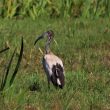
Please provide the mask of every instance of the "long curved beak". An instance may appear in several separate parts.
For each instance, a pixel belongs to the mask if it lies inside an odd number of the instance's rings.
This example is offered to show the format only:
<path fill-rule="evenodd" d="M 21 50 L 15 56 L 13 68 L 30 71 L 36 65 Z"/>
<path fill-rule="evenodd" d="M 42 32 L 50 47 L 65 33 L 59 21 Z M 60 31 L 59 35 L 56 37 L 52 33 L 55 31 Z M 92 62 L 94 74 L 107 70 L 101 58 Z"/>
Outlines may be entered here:
<path fill-rule="evenodd" d="M 35 42 L 34 45 L 41 39 L 44 38 L 44 35 L 42 35 L 38 37 Z"/>

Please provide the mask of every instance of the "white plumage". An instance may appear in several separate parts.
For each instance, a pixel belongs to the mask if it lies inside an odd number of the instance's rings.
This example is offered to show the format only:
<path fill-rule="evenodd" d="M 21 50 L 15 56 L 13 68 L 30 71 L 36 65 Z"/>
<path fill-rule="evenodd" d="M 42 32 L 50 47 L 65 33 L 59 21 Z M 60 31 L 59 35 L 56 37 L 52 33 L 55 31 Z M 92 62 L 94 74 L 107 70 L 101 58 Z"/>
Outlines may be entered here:
<path fill-rule="evenodd" d="M 49 31 L 45 32 L 42 36 L 38 37 L 38 38 L 35 42 L 35 43 L 40 39 L 45 37 L 45 35 L 46 35 L 48 39 L 45 48 L 46 46 L 46 53 L 43 58 L 43 65 L 46 75 L 47 75 L 48 85 L 50 88 L 50 82 L 52 82 L 54 86 L 58 87 L 63 88 L 64 84 L 64 68 L 62 60 L 51 52 L 50 53 L 50 49 L 49 46 L 52 39 L 53 33 L 53 31 Z"/>
<path fill-rule="evenodd" d="M 57 87 L 58 85 L 61 89 L 64 85 L 64 69 L 63 65 L 62 60 L 53 54 L 51 53 L 46 54 L 43 58 L 43 66 L 47 76 L 48 82 L 48 84 L 50 84 L 50 80 L 53 84 L 54 85 Z"/>
<path fill-rule="evenodd" d="M 44 58 L 46 62 L 46 66 L 50 71 L 49 70 L 51 76 L 52 70 L 53 65 L 56 65 L 57 63 L 61 65 L 62 69 L 63 68 L 63 64 L 60 58 L 59 58 L 53 54 L 52 53 L 50 54 L 51 53 L 47 54 L 44 56 Z"/>

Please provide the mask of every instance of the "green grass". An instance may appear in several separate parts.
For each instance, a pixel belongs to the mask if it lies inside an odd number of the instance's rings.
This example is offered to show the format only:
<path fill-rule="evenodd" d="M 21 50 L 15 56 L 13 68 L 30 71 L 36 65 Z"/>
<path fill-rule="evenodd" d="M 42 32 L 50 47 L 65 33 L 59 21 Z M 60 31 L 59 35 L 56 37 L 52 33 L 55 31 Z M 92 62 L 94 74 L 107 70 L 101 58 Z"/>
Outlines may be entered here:
<path fill-rule="evenodd" d="M 10 47 L 10 50 L 4 53 L 0 54 L 0 82 L 4 73 L 5 67 L 10 59 L 15 47 L 17 47 L 16 57 L 14 57 L 14 61 L 10 71 L 6 86 L 4 90 L 0 96 L 0 107 L 3 110 L 109 110 L 110 108 L 110 35 L 110 19 L 106 18 L 102 18 L 94 20 L 84 19 L 80 18 L 80 19 L 66 19 L 61 18 L 55 19 L 43 18 L 39 18 L 34 21 L 28 18 L 24 19 L 18 19 L 20 20 L 12 19 L 13 20 L 5 19 L 0 19 L 0 50 L 6 46 L 7 42 Z M 52 51 L 57 55 L 62 58 L 65 68 L 65 85 L 64 90 L 56 89 L 51 85 L 50 91 L 48 89 L 46 77 L 42 68 L 41 59 L 42 59 L 42 55 L 39 51 L 37 47 L 34 47 L 34 42 L 37 37 L 38 36 L 48 29 L 52 29 L 55 33 L 55 38 L 58 43 L 57 47 L 53 41 L 51 47 Z M 9 88 L 9 80 L 11 76 L 16 63 L 20 49 L 21 39 L 22 35 L 24 38 L 24 53 L 20 68 L 12 86 Z M 35 83 L 38 90 L 34 91 L 30 91 L 30 87 Z M 44 44 L 44 40 L 38 44 L 43 50 Z"/>

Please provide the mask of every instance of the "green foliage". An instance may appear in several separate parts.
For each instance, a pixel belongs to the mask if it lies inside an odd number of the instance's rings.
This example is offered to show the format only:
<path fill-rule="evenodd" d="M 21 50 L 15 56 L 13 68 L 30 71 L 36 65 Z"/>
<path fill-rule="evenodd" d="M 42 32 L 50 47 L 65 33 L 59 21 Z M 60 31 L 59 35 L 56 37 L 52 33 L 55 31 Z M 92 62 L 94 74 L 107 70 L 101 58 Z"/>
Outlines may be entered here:
<path fill-rule="evenodd" d="M 13 0 L 4 0 L 0 1 L 0 15 L 3 17 L 11 18 L 16 17 L 22 17 L 29 16 L 34 20 L 38 17 L 44 15 L 52 17 L 57 17 L 61 16 L 68 17 L 78 17 L 82 16 L 86 18 L 92 18 L 96 17 L 97 18 L 101 16 L 102 17 L 109 16 L 110 14 L 110 4 L 109 0 Z"/>
<path fill-rule="evenodd" d="M 4 54 L 0 54 L 0 83 L 2 78 L 7 61 L 11 58 L 13 51 L 16 46 L 20 47 L 21 43 L 21 37 L 19 36 L 24 36 L 24 50 L 21 65 L 14 81 L 11 87 L 9 87 L 10 79 L 17 62 L 18 57 L 20 48 L 18 48 L 15 58 L 13 61 L 9 79 L 7 79 L 7 83 L 5 88 L 1 94 L 0 92 L 0 108 L 3 110 L 19 110 L 109 110 L 110 106 L 110 35 L 110 23 L 108 18 L 101 18 L 93 20 L 80 18 L 78 19 L 70 19 L 66 18 L 50 19 L 49 17 L 43 18 L 45 17 L 41 17 L 37 20 L 33 20 L 28 18 L 23 20 L 19 20 L 13 19 L 14 20 L 6 19 L 0 19 L 0 47 L 3 48 L 6 42 L 10 42 L 9 43 L 10 50 Z M 37 47 L 34 47 L 34 42 L 37 36 L 48 29 L 52 29 L 55 33 L 55 37 L 54 37 L 58 44 L 57 47 L 53 41 L 51 47 L 52 51 L 62 59 L 64 63 L 65 71 L 65 84 L 64 89 L 60 90 L 61 89 L 55 89 L 52 84 L 49 91 L 48 89 L 47 80 L 43 70 L 42 69 L 42 65 L 41 61 L 42 57 Z M 44 49 L 44 43 L 41 42 L 41 49 Z"/>

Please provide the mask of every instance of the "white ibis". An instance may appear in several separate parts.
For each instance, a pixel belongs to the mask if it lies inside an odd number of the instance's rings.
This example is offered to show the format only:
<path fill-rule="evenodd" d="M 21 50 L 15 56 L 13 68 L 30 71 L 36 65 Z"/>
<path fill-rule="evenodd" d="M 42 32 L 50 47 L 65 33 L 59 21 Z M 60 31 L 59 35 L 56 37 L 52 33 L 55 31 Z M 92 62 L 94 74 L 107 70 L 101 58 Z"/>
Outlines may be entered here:
<path fill-rule="evenodd" d="M 50 51 L 50 44 L 53 39 L 54 35 L 53 31 L 51 30 L 48 31 L 43 33 L 42 35 L 37 38 L 34 45 L 41 39 L 45 38 L 46 37 L 47 39 L 45 47 L 45 55 L 43 57 L 42 64 L 43 62 L 43 67 L 47 76 L 48 84 L 49 89 L 50 87 L 50 82 L 52 82 L 55 87 L 58 87 L 62 89 L 64 86 L 64 78 L 65 80 L 64 75 L 64 67 L 61 59 L 55 55 Z"/>

